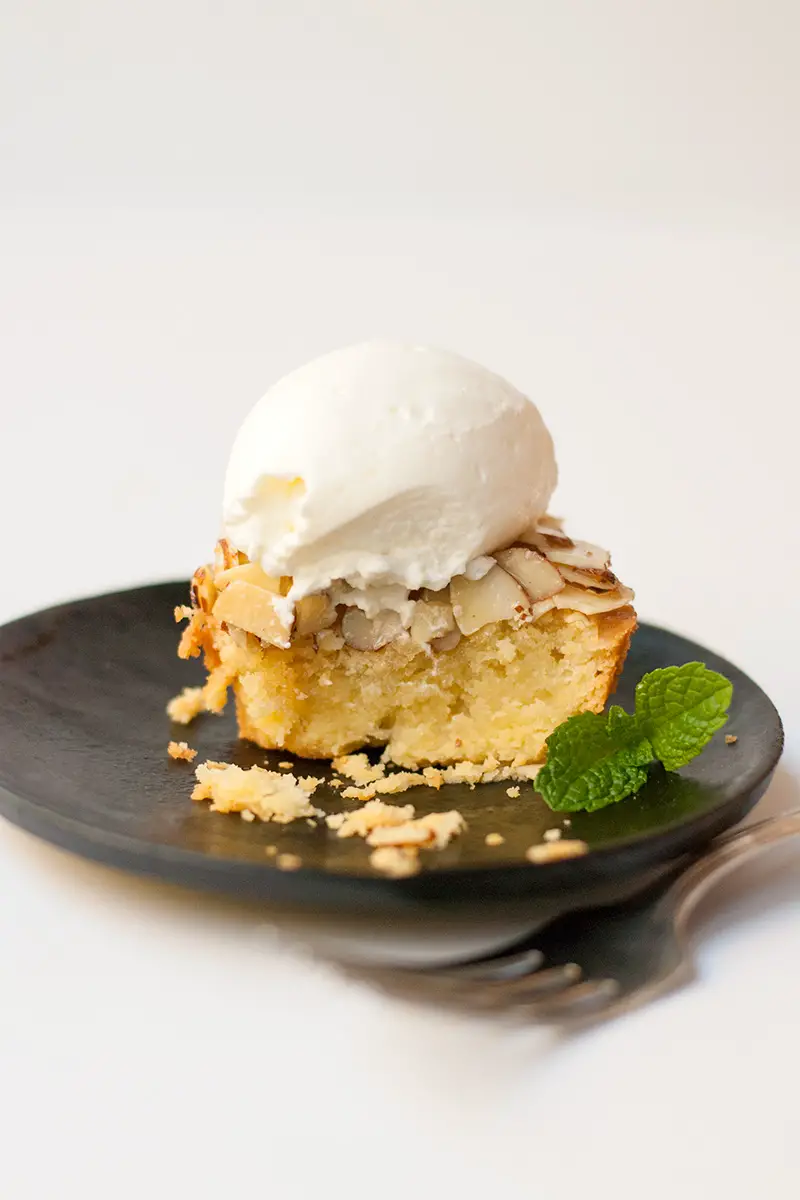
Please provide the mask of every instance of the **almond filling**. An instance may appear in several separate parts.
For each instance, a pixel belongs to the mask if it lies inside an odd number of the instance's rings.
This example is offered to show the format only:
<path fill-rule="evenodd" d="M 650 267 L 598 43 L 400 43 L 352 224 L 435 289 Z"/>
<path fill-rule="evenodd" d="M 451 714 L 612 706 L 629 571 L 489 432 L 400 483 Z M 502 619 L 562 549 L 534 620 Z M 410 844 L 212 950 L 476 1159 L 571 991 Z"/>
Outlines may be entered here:
<path fill-rule="evenodd" d="M 627 606 L 635 595 L 610 571 L 610 555 L 602 547 L 569 538 L 553 518 L 547 517 L 512 544 L 493 553 L 489 570 L 478 579 L 458 576 L 442 591 L 402 593 L 396 608 L 379 608 L 380 600 L 337 581 L 329 591 L 303 597 L 293 610 L 286 598 L 292 581 L 271 577 L 224 541 L 218 543 L 213 566 L 199 568 L 191 582 L 192 609 L 176 610 L 176 619 L 191 618 L 180 645 L 183 658 L 198 653 L 207 637 L 208 616 L 225 624 L 234 636 L 251 635 L 265 644 L 287 649 L 296 639 L 313 638 L 316 649 L 324 654 L 347 645 L 356 650 L 375 651 L 394 641 L 409 639 L 433 653 L 444 652 L 485 626 L 506 620 L 516 626 L 533 623 L 552 608 L 571 609 L 589 616 Z"/>

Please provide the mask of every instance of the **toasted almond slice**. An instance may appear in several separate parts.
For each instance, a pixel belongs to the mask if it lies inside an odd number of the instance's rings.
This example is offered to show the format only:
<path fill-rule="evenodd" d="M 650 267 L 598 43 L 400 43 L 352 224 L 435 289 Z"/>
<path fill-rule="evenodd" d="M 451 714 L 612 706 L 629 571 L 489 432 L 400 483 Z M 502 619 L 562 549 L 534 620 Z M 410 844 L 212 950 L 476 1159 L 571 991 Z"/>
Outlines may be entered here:
<path fill-rule="evenodd" d="M 444 603 L 449 604 L 450 600 L 449 585 L 443 589 L 436 591 L 429 589 L 422 589 L 421 594 L 422 599 L 435 603 Z"/>
<path fill-rule="evenodd" d="M 569 548 L 574 545 L 573 541 L 559 528 L 540 523 L 529 527 L 515 539 L 516 542 L 530 547 L 540 548 L 546 552 L 546 548 Z"/>
<path fill-rule="evenodd" d="M 216 589 L 209 570 L 205 567 L 198 567 L 191 580 L 190 593 L 193 605 L 205 612 L 210 612 L 214 604 L 216 596 Z"/>
<path fill-rule="evenodd" d="M 280 579 L 266 574 L 261 566 L 257 563 L 248 562 L 240 565 L 234 565 L 218 572 L 213 580 L 220 591 L 236 580 L 242 580 L 275 594 L 280 594 Z"/>
<path fill-rule="evenodd" d="M 469 580 L 464 575 L 453 578 L 450 587 L 455 619 L 462 634 L 468 636 L 488 624 L 503 620 L 527 620 L 530 613 L 530 601 L 526 593 L 515 579 L 499 565 L 495 565 L 485 576 L 478 580 Z"/>
<path fill-rule="evenodd" d="M 342 618 L 342 634 L 346 643 L 354 649 L 376 651 L 404 633 L 404 629 L 399 614 L 392 610 L 381 610 L 374 618 L 368 618 L 361 608 L 349 607 Z"/>
<path fill-rule="evenodd" d="M 285 648 L 289 645 L 289 629 L 284 616 L 279 610 L 277 604 L 278 597 L 263 588 L 245 580 L 237 579 L 230 583 L 219 596 L 214 606 L 213 614 L 218 620 L 227 622 L 256 636 L 266 643 Z"/>
<path fill-rule="evenodd" d="M 220 572 L 230 568 L 248 562 L 247 557 L 243 552 L 233 549 L 227 539 L 223 538 L 216 543 L 214 558 L 215 571 Z"/>
<path fill-rule="evenodd" d="M 573 610 L 589 615 L 597 614 L 625 606 L 633 600 L 634 594 L 632 590 L 622 585 L 613 591 L 607 591 L 600 593 L 591 591 L 568 584 L 564 589 L 553 598 L 556 608 Z"/>
<path fill-rule="evenodd" d="M 336 608 L 332 605 L 328 596 L 324 592 L 304 597 L 297 602 L 295 613 L 295 620 L 293 631 L 297 636 L 308 636 L 329 628 L 335 623 L 337 616 Z"/>
<path fill-rule="evenodd" d="M 435 639 L 430 643 L 431 648 L 439 652 L 446 652 L 455 648 L 459 644 L 462 635 L 457 628 L 448 633 Z"/>
<path fill-rule="evenodd" d="M 559 570 L 538 551 L 529 547 L 515 546 L 496 553 L 497 562 L 524 588 L 531 601 L 535 602 L 546 599 L 554 595 L 564 587 L 564 581 Z"/>
<path fill-rule="evenodd" d="M 536 602 L 531 606 L 530 621 L 533 622 L 537 621 L 541 616 L 555 608 L 555 597 L 550 597 Z"/>
<path fill-rule="evenodd" d="M 455 620 L 451 604 L 443 602 L 433 602 L 423 600 L 416 602 L 409 632 L 413 641 L 420 645 L 427 645 L 437 639 L 441 638 L 455 630 Z"/>
<path fill-rule="evenodd" d="M 598 568 L 581 568 L 561 566 L 560 570 L 561 574 L 566 581 L 581 587 L 604 591 L 616 589 L 619 585 L 619 580 L 610 570 Z"/>
<path fill-rule="evenodd" d="M 537 535 L 536 547 L 541 550 L 551 562 L 561 565 L 579 568 L 591 568 L 604 570 L 610 566 L 610 556 L 609 552 L 596 545 L 586 542 L 576 541 L 567 546 L 552 544 L 552 539 L 546 536 Z"/>

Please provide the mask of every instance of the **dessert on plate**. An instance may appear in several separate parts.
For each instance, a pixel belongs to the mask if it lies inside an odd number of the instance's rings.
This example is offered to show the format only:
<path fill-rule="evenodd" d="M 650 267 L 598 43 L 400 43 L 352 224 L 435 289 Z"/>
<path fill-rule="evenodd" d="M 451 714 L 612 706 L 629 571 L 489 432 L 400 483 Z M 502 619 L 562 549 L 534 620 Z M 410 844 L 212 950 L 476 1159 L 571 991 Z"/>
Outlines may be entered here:
<path fill-rule="evenodd" d="M 232 448 L 225 485 L 223 535 L 212 562 L 194 574 L 179 655 L 203 654 L 209 677 L 202 688 L 187 689 L 168 706 L 172 719 L 186 723 L 200 711 L 219 712 L 233 692 L 240 735 L 267 749 L 281 749 L 302 757 L 329 759 L 367 747 L 382 747 L 385 761 L 407 768 L 468 763 L 519 766 L 543 761 L 547 736 L 575 712 L 602 710 L 624 661 L 636 620 L 632 592 L 614 576 L 607 551 L 571 536 L 547 512 L 557 475 L 552 440 L 535 405 L 498 375 L 456 355 L 425 347 L 372 342 L 335 351 L 289 374 L 270 389 L 246 418 Z"/>

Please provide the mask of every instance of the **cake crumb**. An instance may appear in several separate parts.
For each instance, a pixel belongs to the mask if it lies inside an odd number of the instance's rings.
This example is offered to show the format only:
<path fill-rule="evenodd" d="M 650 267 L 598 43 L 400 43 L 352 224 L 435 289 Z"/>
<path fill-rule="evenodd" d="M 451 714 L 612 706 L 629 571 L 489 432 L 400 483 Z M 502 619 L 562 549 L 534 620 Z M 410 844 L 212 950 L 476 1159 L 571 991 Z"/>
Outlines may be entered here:
<path fill-rule="evenodd" d="M 385 775 L 385 767 L 382 762 L 375 765 L 370 763 L 368 756 L 364 753 L 340 756 L 332 760 L 332 768 L 340 775 L 345 776 L 358 785 L 368 785 L 382 779 Z"/>
<path fill-rule="evenodd" d="M 270 844 L 265 847 L 265 852 L 268 857 L 274 857 L 277 853 L 277 846 L 273 844 Z"/>
<path fill-rule="evenodd" d="M 318 823 L 315 818 L 306 818 L 306 825 L 312 828 L 316 828 Z"/>
<path fill-rule="evenodd" d="M 426 767 L 419 771 L 398 771 L 392 774 L 382 776 L 360 786 L 346 788 L 342 794 L 345 799 L 369 800 L 378 795 L 390 795 L 399 794 L 415 787 L 426 786 L 438 790 L 445 784 L 467 784 L 471 789 L 481 783 L 508 781 L 531 782 L 542 767 L 538 764 L 502 765 L 495 759 L 491 758 L 482 763 L 463 762 L 443 767 Z M 366 756 L 349 756 L 353 758 Z"/>
<path fill-rule="evenodd" d="M 725 734 L 725 741 L 727 745 L 731 745 L 735 744 L 738 740 L 738 736 L 731 734 Z"/>
<path fill-rule="evenodd" d="M 497 846 L 502 844 L 505 842 L 505 838 L 499 832 L 491 832 L 485 836 L 485 844 L 488 846 Z"/>
<path fill-rule="evenodd" d="M 376 870 L 392 878 L 401 878 L 410 876 L 417 873 L 420 868 L 418 852 L 413 848 L 389 846 L 382 846 L 372 851 L 369 860 L 372 867 Z"/>
<path fill-rule="evenodd" d="M 572 823 L 571 819 L 569 818 L 563 818 L 563 823 L 565 827 L 570 827 Z"/>
<path fill-rule="evenodd" d="M 278 763 L 279 768 L 286 769 L 291 769 L 294 764 L 289 761 L 282 761 Z"/>
<path fill-rule="evenodd" d="M 288 823 L 300 817 L 321 817 L 323 813 L 311 805 L 309 798 L 322 780 L 312 777 L 301 777 L 269 771 L 255 765 L 247 770 L 232 764 L 207 761 L 195 769 L 197 783 L 192 793 L 192 800 L 210 800 L 212 811 L 227 813 L 249 811 L 261 820 Z"/>
<path fill-rule="evenodd" d="M 240 816 L 243 821 L 250 823 L 255 821 L 255 814 L 251 810 L 247 809 L 242 809 L 240 812 Z"/>
<path fill-rule="evenodd" d="M 170 741 L 167 748 L 169 757 L 175 760 L 181 760 L 191 762 L 197 755 L 197 750 L 190 748 L 186 742 L 180 742 Z"/>
<path fill-rule="evenodd" d="M 588 852 L 588 846 L 584 841 L 564 839 L 560 841 L 534 845 L 528 848 L 526 852 L 526 857 L 530 862 L 538 864 L 553 862 L 581 856 Z"/>
<path fill-rule="evenodd" d="M 277 855 L 276 862 L 278 869 L 285 871 L 293 871 L 299 869 L 302 864 L 302 860 L 298 855 L 290 853 L 282 853 Z"/>
<path fill-rule="evenodd" d="M 548 843 L 556 842 L 562 839 L 562 830 L 559 828 L 550 828 L 543 833 L 543 840 Z"/>
<path fill-rule="evenodd" d="M 186 687 L 167 704 L 167 713 L 171 720 L 179 724 L 187 725 L 201 712 L 205 709 L 204 691 L 203 687 Z"/>
<path fill-rule="evenodd" d="M 373 798 L 356 811 L 330 814 L 326 818 L 327 826 L 343 838 L 357 836 L 364 837 L 370 846 L 415 846 L 434 849 L 442 849 L 467 826 L 463 816 L 456 810 L 430 814 L 416 819 L 413 805 L 392 805 Z"/>
<path fill-rule="evenodd" d="M 375 846 L 420 846 L 438 849 L 444 849 L 453 838 L 463 831 L 466 825 L 461 813 L 455 810 L 445 812 L 434 813 L 397 825 L 382 826 L 373 830 L 367 837 L 368 844 Z"/>
<path fill-rule="evenodd" d="M 326 822 L 329 828 L 336 831 L 338 836 L 342 838 L 357 836 L 366 837 L 375 829 L 393 824 L 402 825 L 414 818 L 415 812 L 413 805 L 398 806 L 388 804 L 376 799 L 369 801 L 361 808 L 349 813 L 345 812 L 332 814 L 326 817 Z"/>
<path fill-rule="evenodd" d="M 520 787 L 517 785 L 510 787 L 506 789 L 506 794 L 511 798 L 518 798 L 520 795 Z"/>

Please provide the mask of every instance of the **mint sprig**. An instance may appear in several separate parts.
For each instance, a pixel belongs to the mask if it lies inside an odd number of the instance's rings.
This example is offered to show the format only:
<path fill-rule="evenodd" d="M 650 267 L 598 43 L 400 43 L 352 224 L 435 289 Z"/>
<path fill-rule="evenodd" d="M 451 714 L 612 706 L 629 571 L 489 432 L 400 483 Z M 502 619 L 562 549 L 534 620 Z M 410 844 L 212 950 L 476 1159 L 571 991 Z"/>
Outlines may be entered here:
<path fill-rule="evenodd" d="M 605 714 L 581 713 L 566 720 L 547 739 L 547 761 L 536 781 L 536 788 L 554 811 L 595 811 L 637 792 L 646 780 L 648 766 L 657 759 L 669 770 L 676 770 L 695 758 L 727 720 L 726 712 L 732 697 L 732 684 L 725 677 L 694 661 L 681 666 L 655 670 L 644 676 L 636 687 L 634 715 L 615 705 Z"/>

